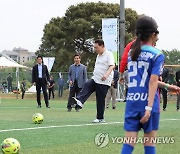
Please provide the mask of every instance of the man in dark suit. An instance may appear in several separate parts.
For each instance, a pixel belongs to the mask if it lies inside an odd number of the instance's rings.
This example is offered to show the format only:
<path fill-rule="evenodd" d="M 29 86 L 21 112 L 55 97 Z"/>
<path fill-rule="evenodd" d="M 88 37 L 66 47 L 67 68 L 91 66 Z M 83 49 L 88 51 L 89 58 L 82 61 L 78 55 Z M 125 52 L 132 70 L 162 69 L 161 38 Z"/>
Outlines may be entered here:
<path fill-rule="evenodd" d="M 167 103 L 167 89 L 162 88 L 161 91 L 162 89 L 163 103 L 163 111 L 166 111 Z M 169 70 L 168 69 L 164 67 L 162 75 L 162 81 L 166 83 L 168 82 L 169 76 Z"/>
<path fill-rule="evenodd" d="M 84 83 L 86 82 L 87 78 L 87 73 L 86 66 L 80 63 L 81 62 L 81 58 L 79 54 L 75 54 L 74 57 L 74 64 L 72 64 L 69 68 L 68 78 L 70 87 L 70 90 L 68 102 L 67 106 L 68 112 L 70 112 L 72 108 L 72 104 L 73 105 L 76 103 L 74 99 L 72 98 L 76 96 L 77 96 L 80 91 L 81 90 Z M 78 111 L 78 109 L 75 110 Z"/>
<path fill-rule="evenodd" d="M 180 87 L 180 70 L 176 72 L 176 78 L 177 86 Z M 180 103 L 180 94 L 177 94 L 177 111 L 179 111 Z"/>
<path fill-rule="evenodd" d="M 49 73 L 46 65 L 44 65 L 42 61 L 43 61 L 42 56 L 38 56 L 37 58 L 37 62 L 38 64 L 33 67 L 32 72 L 32 81 L 33 85 L 36 85 L 37 96 L 37 100 L 38 108 L 41 108 L 41 95 L 40 97 L 41 92 L 41 88 L 42 88 L 45 102 L 46 106 L 46 108 L 50 108 L 48 99 L 47 88 L 47 84 L 49 84 Z"/>
<path fill-rule="evenodd" d="M 11 74 L 10 72 L 8 78 L 7 76 L 8 86 L 8 92 L 12 92 L 13 90 L 12 86 L 13 76 L 12 78 Z"/>

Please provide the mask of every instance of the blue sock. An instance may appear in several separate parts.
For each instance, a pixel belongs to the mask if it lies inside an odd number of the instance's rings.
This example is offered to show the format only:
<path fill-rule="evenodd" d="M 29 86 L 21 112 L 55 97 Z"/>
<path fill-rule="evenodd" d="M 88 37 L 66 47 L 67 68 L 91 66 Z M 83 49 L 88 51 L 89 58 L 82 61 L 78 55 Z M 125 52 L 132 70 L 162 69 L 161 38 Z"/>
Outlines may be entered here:
<path fill-rule="evenodd" d="M 156 151 L 155 146 L 144 146 L 145 152 L 145 154 L 156 154 Z"/>
<path fill-rule="evenodd" d="M 122 149 L 121 154 L 132 154 L 132 152 L 134 148 L 134 147 L 129 144 L 123 144 L 123 145 Z"/>

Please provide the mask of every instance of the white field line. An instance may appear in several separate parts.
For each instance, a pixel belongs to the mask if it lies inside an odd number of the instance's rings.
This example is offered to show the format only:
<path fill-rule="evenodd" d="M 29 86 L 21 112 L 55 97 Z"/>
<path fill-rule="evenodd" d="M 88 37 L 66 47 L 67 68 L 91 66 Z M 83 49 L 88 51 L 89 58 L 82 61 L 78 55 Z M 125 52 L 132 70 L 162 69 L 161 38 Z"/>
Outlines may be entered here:
<path fill-rule="evenodd" d="M 43 106 L 45 107 L 42 106 L 42 108 L 32 107 L 0 107 L 0 109 L 35 109 L 39 110 L 43 109 L 50 110 L 45 108 L 47 107 Z M 56 107 L 51 107 L 50 109 L 59 109 L 57 110 L 61 109 L 60 110 L 62 109 L 65 110 L 63 109 L 67 110 L 67 108 L 63 108 L 59 107 L 60 108 Z M 94 110 L 93 108 L 92 110 Z M 88 108 L 88 110 L 89 110 L 89 109 Z M 91 110 L 91 109 L 90 108 L 90 110 Z"/>
<path fill-rule="evenodd" d="M 122 124 L 125 122 L 111 122 L 107 123 L 102 123 L 94 124 L 96 123 L 86 124 L 72 125 L 68 125 L 54 126 L 49 126 L 39 127 L 25 128 L 14 129 L 0 130 L 0 133 L 5 132 L 20 131 L 31 130 L 44 129 L 55 128 L 59 128 L 74 127 L 82 127 L 87 126 L 102 125 L 109 125 L 118 124 Z M 180 119 L 163 119 L 161 120 L 159 121 L 176 121 L 180 120 Z"/>
<path fill-rule="evenodd" d="M 72 125 L 68 125 L 54 126 L 50 126 L 40 127 L 26 128 L 14 129 L 0 130 L 0 133 L 3 132 L 17 131 L 28 130 L 45 129 L 52 128 L 58 128 L 73 127 L 81 127 L 86 126 L 101 125 L 110 125 L 123 123 L 125 122 L 110 122 L 108 123 L 103 123 L 95 124 L 97 123 L 86 124 Z"/>

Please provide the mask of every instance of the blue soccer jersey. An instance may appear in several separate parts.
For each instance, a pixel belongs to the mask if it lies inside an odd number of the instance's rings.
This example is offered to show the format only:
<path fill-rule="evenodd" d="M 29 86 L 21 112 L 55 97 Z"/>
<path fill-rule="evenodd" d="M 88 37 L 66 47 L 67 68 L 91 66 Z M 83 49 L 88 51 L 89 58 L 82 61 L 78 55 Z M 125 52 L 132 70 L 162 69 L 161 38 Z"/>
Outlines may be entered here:
<path fill-rule="evenodd" d="M 128 91 L 126 101 L 126 111 L 145 111 L 145 106 L 149 105 L 148 104 L 148 94 L 149 84 L 150 78 L 152 74 L 155 75 L 159 76 L 160 75 L 162 70 L 162 66 L 164 62 L 164 56 L 162 52 L 161 52 L 157 49 L 149 45 L 142 45 L 141 48 L 141 53 L 138 58 L 137 61 L 133 61 L 132 62 L 130 53 L 129 52 L 128 61 L 128 77 L 129 81 L 128 86 Z M 159 107 L 159 99 L 158 92 L 156 92 L 153 105 L 152 112 L 159 112 L 160 108 Z"/>

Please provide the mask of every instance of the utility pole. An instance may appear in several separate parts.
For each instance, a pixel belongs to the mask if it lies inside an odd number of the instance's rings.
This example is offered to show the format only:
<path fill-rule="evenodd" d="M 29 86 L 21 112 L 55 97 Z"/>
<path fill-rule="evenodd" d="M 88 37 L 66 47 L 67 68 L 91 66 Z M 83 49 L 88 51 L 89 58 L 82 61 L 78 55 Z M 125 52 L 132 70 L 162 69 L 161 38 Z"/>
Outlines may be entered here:
<path fill-rule="evenodd" d="M 120 64 L 120 63 L 124 49 L 125 43 L 125 9 L 124 5 L 125 7 L 124 2 L 126 0 L 120 0 L 120 9 L 119 24 L 119 34 L 118 38 L 119 36 L 118 49 L 119 63 L 117 64 Z M 117 98 L 116 100 L 120 102 L 120 101 L 124 101 L 125 97 L 123 93 L 123 90 L 120 84 L 118 84 Z M 120 71 L 120 67 L 118 70 Z M 120 97 L 120 93 L 122 94 Z M 118 65 L 119 68 L 120 65 Z"/>
<path fill-rule="evenodd" d="M 119 53 L 120 51 L 119 55 L 120 61 L 124 50 L 125 42 L 125 6 L 124 2 L 125 4 L 124 0 L 120 0 L 120 18 L 119 22 L 120 36 L 120 40 L 119 38 L 120 42 L 118 43 L 120 43 L 119 47 L 120 47 Z"/>

